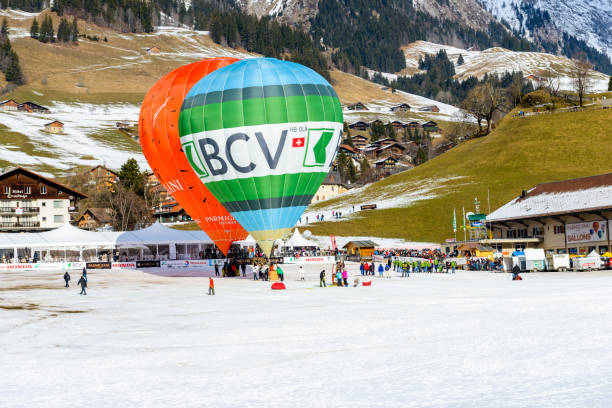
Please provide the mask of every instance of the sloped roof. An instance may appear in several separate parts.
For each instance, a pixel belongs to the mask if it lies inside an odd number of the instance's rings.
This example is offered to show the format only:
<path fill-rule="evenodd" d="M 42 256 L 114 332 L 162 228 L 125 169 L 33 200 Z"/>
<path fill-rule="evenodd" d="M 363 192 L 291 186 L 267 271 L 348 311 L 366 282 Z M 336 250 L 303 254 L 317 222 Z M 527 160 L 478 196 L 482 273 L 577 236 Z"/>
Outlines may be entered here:
<path fill-rule="evenodd" d="M 319 246 L 316 243 L 305 238 L 300 234 L 298 229 L 296 228 L 290 238 L 284 242 L 284 246 L 289 247 L 315 247 Z"/>
<path fill-rule="evenodd" d="M 0 180 L 4 179 L 10 176 L 14 173 L 22 173 L 45 182 L 46 183 L 54 186 L 71 195 L 76 196 L 80 198 L 87 198 L 88 196 L 80 192 L 51 179 L 49 179 L 30 170 L 19 166 L 9 169 L 0 175 Z"/>
<path fill-rule="evenodd" d="M 379 245 L 378 244 L 370 240 L 365 240 L 361 241 L 349 241 L 342 247 L 345 248 L 350 244 L 353 244 L 354 246 L 367 248 L 371 247 L 375 247 Z"/>
<path fill-rule="evenodd" d="M 486 219 L 490 221 L 503 221 L 545 216 L 560 215 L 583 211 L 591 211 L 612 208 L 612 173 L 600 175 L 540 184 L 494 211 Z"/>
<path fill-rule="evenodd" d="M 188 231 L 172 229 L 157 223 L 149 227 L 139 230 L 123 232 L 105 232 L 89 231 L 77 228 L 68 223 L 56 229 L 48 231 L 35 233 L 0 233 L 0 248 L 8 248 L 19 247 L 36 248 L 69 247 L 73 248 L 86 247 L 112 247 L 130 244 L 147 244 L 151 245 L 175 243 L 188 244 L 212 244 L 213 242 L 204 231 Z"/>
<path fill-rule="evenodd" d="M 108 208 L 87 208 L 84 214 L 89 212 L 93 217 L 93 218 L 102 223 L 109 223 L 112 221 L 112 217 L 110 212 Z"/>

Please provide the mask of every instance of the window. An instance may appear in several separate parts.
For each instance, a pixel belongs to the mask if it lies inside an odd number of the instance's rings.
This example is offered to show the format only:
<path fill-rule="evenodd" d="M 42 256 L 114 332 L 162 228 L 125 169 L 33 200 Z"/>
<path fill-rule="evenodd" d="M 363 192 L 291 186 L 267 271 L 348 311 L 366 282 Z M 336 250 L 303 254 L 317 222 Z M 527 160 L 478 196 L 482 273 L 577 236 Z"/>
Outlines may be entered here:
<path fill-rule="evenodd" d="M 565 226 L 563 225 L 555 225 L 554 228 L 554 234 L 564 234 L 565 232 Z"/>
<path fill-rule="evenodd" d="M 516 238 L 517 236 L 517 231 L 515 230 L 507 230 L 507 238 Z"/>
<path fill-rule="evenodd" d="M 515 250 L 518 251 L 523 251 L 526 247 L 526 245 L 524 244 L 515 244 Z"/>
<path fill-rule="evenodd" d="M 47 187 L 43 185 L 40 188 L 40 193 L 43 194 L 47 194 Z"/>
<path fill-rule="evenodd" d="M 54 222 L 57 223 L 64 223 L 64 215 L 54 215 Z"/>
<path fill-rule="evenodd" d="M 527 229 L 519 229 L 517 232 L 519 238 L 526 238 L 528 234 L 527 233 Z"/>
<path fill-rule="evenodd" d="M 10 186 L 4 186 L 4 194 L 10 194 L 11 189 Z"/>
<path fill-rule="evenodd" d="M 24 187 L 25 193 L 26 194 L 31 194 L 31 186 L 26 186 Z"/>
<path fill-rule="evenodd" d="M 533 227 L 532 232 L 533 236 L 542 236 L 544 235 L 542 227 Z"/>
<path fill-rule="evenodd" d="M 53 203 L 53 208 L 63 208 L 63 201 L 61 200 L 54 200 Z"/>

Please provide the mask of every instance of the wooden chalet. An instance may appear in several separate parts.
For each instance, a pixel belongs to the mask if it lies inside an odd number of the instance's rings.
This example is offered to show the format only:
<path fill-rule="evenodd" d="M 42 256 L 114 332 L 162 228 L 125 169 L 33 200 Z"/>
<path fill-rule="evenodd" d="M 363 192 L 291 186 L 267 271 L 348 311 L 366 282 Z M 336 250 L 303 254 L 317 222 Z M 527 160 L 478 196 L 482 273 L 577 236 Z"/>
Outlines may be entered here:
<path fill-rule="evenodd" d="M 367 130 L 370 126 L 370 124 L 366 122 L 362 121 L 359 121 L 349 124 L 349 129 L 354 129 L 359 131 L 363 131 Z"/>
<path fill-rule="evenodd" d="M 360 135 L 356 135 L 351 137 L 352 143 L 353 141 L 353 146 L 358 149 L 362 149 L 366 146 L 368 141 L 367 137 Z"/>
<path fill-rule="evenodd" d="M 406 112 L 410 111 L 411 108 L 410 105 L 406 104 L 407 103 L 402 103 L 402 104 L 391 107 L 390 111 L 391 110 L 393 112 Z"/>
<path fill-rule="evenodd" d="M 374 120 L 369 123 L 370 127 L 377 125 L 384 125 L 384 123 L 379 119 L 375 119 L 377 120 Z"/>
<path fill-rule="evenodd" d="M 83 214 L 77 219 L 76 223 L 79 228 L 90 230 L 96 230 L 101 228 L 108 227 L 112 225 L 113 212 L 110 208 L 87 208 Z"/>
<path fill-rule="evenodd" d="M 437 122 L 433 121 L 429 121 L 422 124 L 422 127 L 424 131 L 435 132 L 439 130 Z"/>
<path fill-rule="evenodd" d="M 391 122 L 390 124 L 394 129 L 398 130 L 405 129 L 408 125 L 405 123 L 396 120 L 396 121 Z"/>
<path fill-rule="evenodd" d="M 192 219 L 183 208 L 183 207 L 175 201 L 173 200 L 161 204 L 159 207 L 155 208 L 153 212 L 153 216 L 161 223 L 170 222 L 181 222 L 192 221 Z"/>
<path fill-rule="evenodd" d="M 5 111 L 17 111 L 19 106 L 19 103 L 12 99 L 10 99 L 0 103 L 0 110 Z"/>
<path fill-rule="evenodd" d="M 419 147 L 419 146 L 416 142 L 412 141 L 407 142 L 402 145 L 406 148 L 406 154 L 412 157 L 415 157 L 418 151 Z"/>
<path fill-rule="evenodd" d="M 88 196 L 76 190 L 21 167 L 16 167 L 9 170 L 0 175 L 0 213 L 2 213 L 2 219 L 0 223 L 0 231 L 22 232 L 47 230 L 59 227 L 70 221 L 70 213 L 74 212 L 78 201 Z"/>
<path fill-rule="evenodd" d="M 400 157 L 405 155 L 408 149 L 399 143 L 395 142 L 394 143 L 383 146 L 380 147 L 377 153 L 377 158 L 389 155 L 393 155 L 395 157 Z"/>
<path fill-rule="evenodd" d="M 371 143 L 374 145 L 377 145 L 382 147 L 385 146 L 391 145 L 397 143 L 396 140 L 395 140 L 391 138 L 383 138 L 385 139 L 380 139 L 375 142 Z"/>
<path fill-rule="evenodd" d="M 407 126 L 408 127 L 412 128 L 416 128 L 420 127 L 420 122 L 416 121 L 412 121 L 408 123 Z"/>
<path fill-rule="evenodd" d="M 50 133 L 59 134 L 63 133 L 64 131 L 64 124 L 61 122 L 57 120 L 44 124 L 44 130 Z"/>
<path fill-rule="evenodd" d="M 161 51 L 159 47 L 155 46 L 152 47 L 147 49 L 147 53 L 150 55 L 155 55 L 160 54 Z"/>
<path fill-rule="evenodd" d="M 339 148 L 339 152 L 341 152 L 345 154 L 350 157 L 357 157 L 359 154 L 359 150 L 347 144 L 340 144 Z"/>
<path fill-rule="evenodd" d="M 360 102 L 356 102 L 347 106 L 347 109 L 353 111 L 367 111 L 369 110 L 366 105 Z"/>
<path fill-rule="evenodd" d="M 398 160 L 391 156 L 375 161 L 375 167 L 378 169 L 389 169 L 394 168 L 398 161 Z"/>
<path fill-rule="evenodd" d="M 96 190 L 99 191 L 106 189 L 110 191 L 118 179 L 118 174 L 114 171 L 109 169 L 102 165 L 99 165 L 92 168 L 86 172 L 86 176 L 88 180 L 88 184 L 96 186 Z"/>
<path fill-rule="evenodd" d="M 424 112 L 432 112 L 437 113 L 441 111 L 437 105 L 428 105 L 430 106 L 425 106 L 420 108 L 419 111 Z"/>
<path fill-rule="evenodd" d="M 18 105 L 18 111 L 22 111 L 30 113 L 44 113 L 42 114 L 50 113 L 50 109 L 47 108 L 43 106 L 30 101 L 28 101 Z"/>

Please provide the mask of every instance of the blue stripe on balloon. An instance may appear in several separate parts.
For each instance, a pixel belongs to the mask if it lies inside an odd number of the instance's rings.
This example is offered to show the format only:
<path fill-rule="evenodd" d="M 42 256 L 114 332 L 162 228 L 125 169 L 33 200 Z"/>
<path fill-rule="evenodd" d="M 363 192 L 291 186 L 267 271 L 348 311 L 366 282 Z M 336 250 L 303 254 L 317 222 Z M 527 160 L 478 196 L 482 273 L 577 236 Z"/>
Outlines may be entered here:
<path fill-rule="evenodd" d="M 293 207 L 287 207 L 258 210 L 231 212 L 231 214 L 238 222 L 242 227 L 248 231 L 272 230 L 284 228 L 289 228 L 293 227 L 306 208 L 306 206 L 297 206 Z"/>
<path fill-rule="evenodd" d="M 324 78 L 311 69 L 292 62 L 279 60 L 272 58 L 255 58 L 239 61 L 210 73 L 195 84 L 187 95 L 185 99 L 201 94 L 230 89 L 272 85 L 287 85 L 299 83 L 329 85 Z"/>

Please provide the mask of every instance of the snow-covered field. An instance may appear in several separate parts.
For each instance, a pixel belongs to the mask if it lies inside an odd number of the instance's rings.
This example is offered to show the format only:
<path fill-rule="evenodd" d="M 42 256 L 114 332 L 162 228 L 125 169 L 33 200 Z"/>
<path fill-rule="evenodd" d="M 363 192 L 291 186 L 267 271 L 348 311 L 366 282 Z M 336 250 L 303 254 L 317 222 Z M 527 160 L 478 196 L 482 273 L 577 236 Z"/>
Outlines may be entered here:
<path fill-rule="evenodd" d="M 139 106 L 131 104 L 116 104 L 98 105 L 83 103 L 56 103 L 48 107 L 52 110 L 50 114 L 42 114 L 4 111 L 0 113 L 0 123 L 13 131 L 27 136 L 36 149 L 35 153 L 23 151 L 20 146 L 7 144 L 0 146 L 0 159 L 24 166 L 31 165 L 46 165 L 59 169 L 69 169 L 76 165 L 86 165 L 105 164 L 111 168 L 119 168 L 128 158 L 135 157 L 142 168 L 149 168 L 138 145 L 127 136 L 118 136 L 105 140 L 98 132 L 106 130 L 115 130 L 115 122 L 124 121 L 135 124 L 138 120 Z M 64 134 L 52 134 L 43 132 L 44 124 L 56 120 L 64 122 Z M 96 160 L 83 160 L 81 156 L 92 156 Z M 43 171 L 42 175 L 53 176 Z"/>
<path fill-rule="evenodd" d="M 376 204 L 377 209 L 396 208 L 407 207 L 419 201 L 432 199 L 438 196 L 440 191 L 450 181 L 464 178 L 457 176 L 450 176 L 445 178 L 428 179 L 421 182 L 405 183 L 400 184 L 396 183 L 382 187 L 372 184 L 352 189 L 340 195 L 327 200 L 323 200 L 316 203 L 316 208 L 307 208 L 300 220 L 300 225 L 311 224 L 317 222 L 317 215 L 324 215 L 324 221 L 337 221 L 332 216 L 332 212 L 341 212 L 344 218 L 361 215 L 360 205 Z M 341 196 L 341 203 L 334 199 Z"/>
<path fill-rule="evenodd" d="M 461 272 L 455 275 L 414 274 L 409 278 L 374 279 L 373 287 L 318 288 L 318 266 L 308 267 L 306 281 L 296 281 L 295 267 L 286 266 L 288 291 L 270 291 L 269 283 L 233 278 L 216 280 L 216 296 L 206 296 L 208 279 L 195 277 L 173 278 L 148 275 L 136 271 L 90 272 L 88 296 L 79 296 L 76 287 L 65 289 L 59 272 L 13 272 L 0 274 L 0 367 L 0 406 L 7 407 L 270 407 L 608 407 L 612 398 L 612 353 L 610 349 L 612 307 L 611 272 L 526 274 L 521 282 L 512 282 L 508 274 Z"/>
<path fill-rule="evenodd" d="M 434 54 L 441 50 L 445 50 L 450 60 L 456 64 L 460 54 L 464 59 L 464 64 L 455 67 L 457 79 L 465 79 L 472 75 L 481 78 L 486 73 L 495 72 L 501 75 L 505 72 L 522 71 L 525 76 L 532 75 L 537 75 L 543 70 L 549 69 L 559 76 L 561 89 L 572 90 L 572 83 L 570 73 L 572 62 L 566 57 L 536 52 L 517 52 L 498 47 L 488 49 L 481 51 L 466 50 L 455 47 L 423 41 L 415 41 L 404 48 L 404 53 L 406 57 L 406 66 L 413 68 L 418 68 L 418 60 L 427 54 Z M 592 91 L 606 91 L 609 77 L 603 73 L 591 71 Z"/>
<path fill-rule="evenodd" d="M 394 92 L 403 98 L 403 101 L 411 106 L 411 113 L 415 113 L 425 117 L 420 121 L 435 120 L 455 121 L 464 120 L 461 114 L 462 110 L 455 106 L 443 103 L 421 96 L 398 90 Z M 398 119 L 398 113 L 392 112 L 391 108 L 399 104 L 388 100 L 381 99 L 367 102 L 368 111 L 353 111 L 346 109 L 343 110 L 344 120 L 350 123 L 361 120 L 366 121 L 370 121 L 377 119 L 387 122 L 391 122 Z M 420 112 L 419 108 L 435 105 L 441 110 L 437 113 L 429 112 Z M 403 117 L 399 120 L 407 121 Z M 410 116 L 410 113 L 405 115 Z"/>

